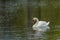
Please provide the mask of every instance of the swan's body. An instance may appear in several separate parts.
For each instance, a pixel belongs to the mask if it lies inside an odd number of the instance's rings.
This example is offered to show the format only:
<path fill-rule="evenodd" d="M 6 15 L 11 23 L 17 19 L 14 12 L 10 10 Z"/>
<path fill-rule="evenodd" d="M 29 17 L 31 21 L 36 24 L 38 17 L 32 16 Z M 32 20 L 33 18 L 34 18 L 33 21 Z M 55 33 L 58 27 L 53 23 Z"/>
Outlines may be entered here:
<path fill-rule="evenodd" d="M 49 25 L 49 22 L 43 21 L 39 21 L 38 18 L 34 18 L 32 19 L 36 21 L 34 25 L 33 26 L 33 30 L 40 31 L 47 31 L 45 30 L 50 29 L 48 25 Z"/>

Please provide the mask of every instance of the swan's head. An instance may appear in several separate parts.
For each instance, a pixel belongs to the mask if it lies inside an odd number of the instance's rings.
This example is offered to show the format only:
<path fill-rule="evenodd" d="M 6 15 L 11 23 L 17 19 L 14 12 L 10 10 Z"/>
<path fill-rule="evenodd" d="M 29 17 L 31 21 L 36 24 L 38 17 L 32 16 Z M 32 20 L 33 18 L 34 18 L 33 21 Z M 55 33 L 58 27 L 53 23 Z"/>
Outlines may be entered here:
<path fill-rule="evenodd" d="M 32 19 L 33 23 L 34 24 L 39 21 L 38 18 L 35 17 Z"/>

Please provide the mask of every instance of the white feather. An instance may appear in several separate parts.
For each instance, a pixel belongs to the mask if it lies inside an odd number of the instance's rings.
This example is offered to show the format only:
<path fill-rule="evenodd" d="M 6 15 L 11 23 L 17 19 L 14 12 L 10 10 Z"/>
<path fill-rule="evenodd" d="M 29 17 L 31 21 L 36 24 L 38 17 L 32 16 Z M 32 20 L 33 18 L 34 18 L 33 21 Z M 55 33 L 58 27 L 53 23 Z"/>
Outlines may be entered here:
<path fill-rule="evenodd" d="M 33 30 L 40 31 L 48 31 L 46 30 L 51 28 L 48 26 L 50 22 L 43 21 L 39 21 L 38 18 L 33 19 L 38 21 L 33 25 Z"/>

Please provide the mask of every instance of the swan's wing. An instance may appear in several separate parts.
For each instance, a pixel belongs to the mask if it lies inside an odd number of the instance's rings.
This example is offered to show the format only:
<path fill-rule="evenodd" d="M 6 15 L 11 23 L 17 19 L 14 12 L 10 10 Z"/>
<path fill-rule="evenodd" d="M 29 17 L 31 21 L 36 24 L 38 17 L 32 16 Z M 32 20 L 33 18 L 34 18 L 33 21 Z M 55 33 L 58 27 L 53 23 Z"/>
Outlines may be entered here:
<path fill-rule="evenodd" d="M 48 27 L 50 26 L 38 26 L 37 29 L 39 31 L 45 31 L 51 28 Z"/>
<path fill-rule="evenodd" d="M 38 25 L 42 26 L 42 25 L 46 26 L 49 25 L 50 22 L 43 21 L 39 21 Z"/>
<path fill-rule="evenodd" d="M 45 31 L 50 28 L 48 27 L 50 26 L 46 25 L 46 22 L 45 22 L 39 22 L 37 26 L 37 30 L 41 31 Z"/>
<path fill-rule="evenodd" d="M 48 24 L 44 21 L 39 21 L 38 25 L 36 26 L 42 26 Z"/>

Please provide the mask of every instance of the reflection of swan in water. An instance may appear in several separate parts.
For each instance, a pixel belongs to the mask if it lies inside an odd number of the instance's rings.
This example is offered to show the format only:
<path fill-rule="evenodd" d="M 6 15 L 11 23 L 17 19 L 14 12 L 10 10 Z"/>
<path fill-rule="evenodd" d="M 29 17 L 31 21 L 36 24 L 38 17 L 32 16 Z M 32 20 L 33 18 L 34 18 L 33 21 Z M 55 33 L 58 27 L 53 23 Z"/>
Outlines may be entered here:
<path fill-rule="evenodd" d="M 42 36 L 43 32 L 45 32 L 49 29 L 51 28 L 48 26 L 50 22 L 43 21 L 39 21 L 38 18 L 37 19 L 36 17 L 32 19 L 34 24 L 33 26 L 33 30 L 35 30 L 35 36 Z"/>

